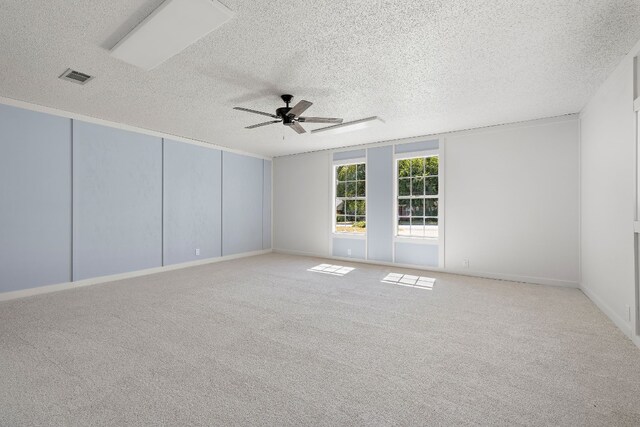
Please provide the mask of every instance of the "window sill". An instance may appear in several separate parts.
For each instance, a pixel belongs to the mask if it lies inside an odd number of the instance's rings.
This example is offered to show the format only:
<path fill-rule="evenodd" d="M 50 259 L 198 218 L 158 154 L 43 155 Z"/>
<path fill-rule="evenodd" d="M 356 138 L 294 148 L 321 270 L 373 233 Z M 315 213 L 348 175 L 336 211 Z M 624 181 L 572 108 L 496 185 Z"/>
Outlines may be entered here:
<path fill-rule="evenodd" d="M 439 245 L 439 238 L 414 237 L 394 236 L 394 243 L 409 243 L 418 244 L 435 245 Z"/>
<path fill-rule="evenodd" d="M 360 239 L 366 239 L 366 233 L 357 233 L 337 232 L 333 232 L 332 234 L 333 238 L 341 238 Z"/>

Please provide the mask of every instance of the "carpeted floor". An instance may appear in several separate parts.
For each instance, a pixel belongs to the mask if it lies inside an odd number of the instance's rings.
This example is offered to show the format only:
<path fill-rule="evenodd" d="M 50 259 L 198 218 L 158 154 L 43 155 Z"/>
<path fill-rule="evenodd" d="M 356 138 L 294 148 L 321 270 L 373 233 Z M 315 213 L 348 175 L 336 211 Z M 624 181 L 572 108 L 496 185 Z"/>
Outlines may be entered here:
<path fill-rule="evenodd" d="M 414 273 L 437 278 L 432 290 L 380 282 L 390 272 L 411 272 L 403 269 L 354 264 L 355 270 L 342 277 L 306 270 L 327 260 L 269 254 L 0 303 L 0 424 L 5 426 L 38 425 L 439 425 L 640 425 L 640 351 L 578 290 L 421 272 Z"/>

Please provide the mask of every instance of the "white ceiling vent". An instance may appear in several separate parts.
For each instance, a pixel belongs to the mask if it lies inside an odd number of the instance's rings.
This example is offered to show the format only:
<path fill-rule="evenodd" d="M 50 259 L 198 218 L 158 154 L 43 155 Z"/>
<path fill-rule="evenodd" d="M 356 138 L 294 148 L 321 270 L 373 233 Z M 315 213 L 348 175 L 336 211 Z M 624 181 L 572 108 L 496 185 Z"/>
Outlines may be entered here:
<path fill-rule="evenodd" d="M 82 85 L 86 83 L 94 77 L 71 69 L 67 69 L 63 74 L 59 76 L 59 78 L 65 80 L 73 82 Z"/>

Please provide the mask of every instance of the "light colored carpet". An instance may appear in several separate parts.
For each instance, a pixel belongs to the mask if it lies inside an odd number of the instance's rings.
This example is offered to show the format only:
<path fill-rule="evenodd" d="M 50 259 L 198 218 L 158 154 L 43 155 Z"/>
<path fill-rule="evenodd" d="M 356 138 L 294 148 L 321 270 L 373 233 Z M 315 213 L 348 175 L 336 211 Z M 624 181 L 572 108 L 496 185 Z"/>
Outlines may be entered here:
<path fill-rule="evenodd" d="M 306 271 L 324 260 L 271 254 L 0 303 L 0 425 L 419 425 L 640 425 L 640 351 L 578 290 L 438 274 L 432 291 L 379 282 L 389 272 L 411 272 L 403 269 L 354 264 L 355 270 L 343 277 Z"/>

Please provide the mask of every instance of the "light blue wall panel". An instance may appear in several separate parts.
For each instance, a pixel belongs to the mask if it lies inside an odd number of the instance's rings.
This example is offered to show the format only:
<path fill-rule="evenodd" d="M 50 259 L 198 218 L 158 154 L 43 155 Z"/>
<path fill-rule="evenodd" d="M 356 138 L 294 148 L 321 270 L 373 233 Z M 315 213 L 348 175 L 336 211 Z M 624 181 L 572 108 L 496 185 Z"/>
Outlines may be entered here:
<path fill-rule="evenodd" d="M 420 244 L 414 243 L 396 242 L 395 247 L 395 262 L 401 264 L 406 264 L 419 266 L 438 267 L 438 260 L 439 246 L 436 244 Z"/>
<path fill-rule="evenodd" d="M 167 265 L 221 256 L 221 221 L 222 217 L 221 198 L 222 189 L 221 162 L 221 151 L 164 139 L 163 159 L 164 176 L 163 187 L 163 239 L 164 265 Z M 198 248 L 200 255 L 195 255 Z"/>
<path fill-rule="evenodd" d="M 395 152 L 399 154 L 401 153 L 405 153 L 421 151 L 437 149 L 439 148 L 439 142 L 436 138 L 436 140 L 432 140 L 416 142 L 412 143 L 399 144 L 395 146 Z"/>
<path fill-rule="evenodd" d="M 393 254 L 394 217 L 393 208 L 393 146 L 386 146 L 369 149 L 367 155 L 367 233 L 368 259 L 378 261 L 393 262 Z"/>
<path fill-rule="evenodd" d="M 223 209 L 222 231 L 223 241 L 222 252 L 224 256 L 245 252 L 261 250 L 263 246 L 263 208 L 262 204 L 263 198 L 263 160 L 256 158 L 223 151 L 222 155 L 223 163 L 223 201 L 222 205 Z"/>
<path fill-rule="evenodd" d="M 51 284 L 69 282 L 71 278 L 71 120 L 7 106 L 0 104 L 0 292 L 18 290 Z"/>
<path fill-rule="evenodd" d="M 264 167 L 263 176 L 263 236 L 262 249 L 272 249 L 272 232 L 271 228 L 272 222 L 271 204 L 272 184 L 271 180 L 272 170 L 272 162 L 264 159 L 263 163 Z"/>
<path fill-rule="evenodd" d="M 349 258 L 362 259 L 366 259 L 366 243 L 365 239 L 345 238 L 333 238 L 333 248 L 332 252 L 333 256 Z M 349 255 L 349 249 L 352 252 Z"/>
<path fill-rule="evenodd" d="M 364 149 L 361 149 L 357 150 L 337 152 L 333 153 L 333 159 L 336 160 L 344 160 L 351 159 L 364 158 L 366 154 L 366 150 Z"/>
<path fill-rule="evenodd" d="M 82 122 L 73 121 L 73 226 L 74 230 L 73 251 L 74 280 L 145 269 L 160 266 L 162 255 L 162 142 L 160 138 Z"/>

